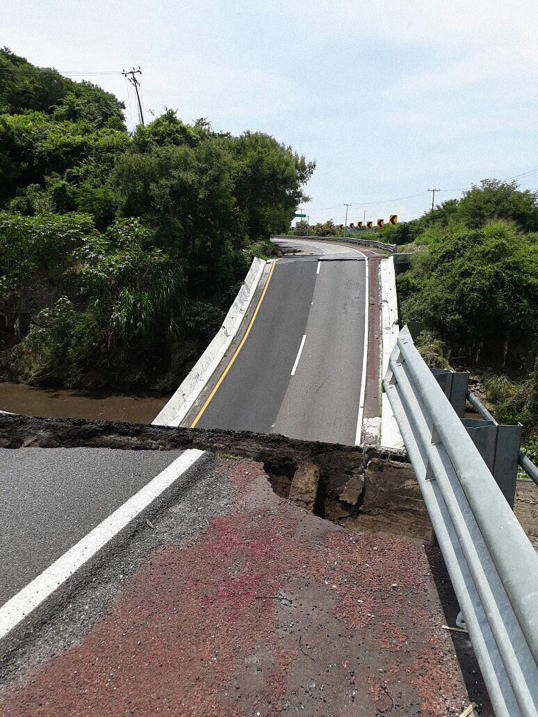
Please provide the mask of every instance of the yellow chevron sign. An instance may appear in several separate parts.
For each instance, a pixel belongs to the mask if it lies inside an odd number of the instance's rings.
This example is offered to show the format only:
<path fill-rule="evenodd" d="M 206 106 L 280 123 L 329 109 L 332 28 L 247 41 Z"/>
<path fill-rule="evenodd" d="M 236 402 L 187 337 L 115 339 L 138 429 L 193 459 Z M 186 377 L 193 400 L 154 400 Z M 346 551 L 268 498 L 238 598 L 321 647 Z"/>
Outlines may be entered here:
<path fill-rule="evenodd" d="M 378 219 L 377 222 L 377 226 L 378 228 L 382 228 L 384 225 L 384 220 L 382 219 Z"/>
<path fill-rule="evenodd" d="M 363 226 L 363 222 L 362 221 L 358 221 L 357 223 L 357 227 L 360 228 L 364 227 Z"/>
<path fill-rule="evenodd" d="M 368 221 L 367 224 L 367 228 L 370 229 L 373 227 L 373 221 Z"/>
<path fill-rule="evenodd" d="M 396 225 L 398 220 L 398 215 L 390 215 L 389 222 L 392 225 Z"/>

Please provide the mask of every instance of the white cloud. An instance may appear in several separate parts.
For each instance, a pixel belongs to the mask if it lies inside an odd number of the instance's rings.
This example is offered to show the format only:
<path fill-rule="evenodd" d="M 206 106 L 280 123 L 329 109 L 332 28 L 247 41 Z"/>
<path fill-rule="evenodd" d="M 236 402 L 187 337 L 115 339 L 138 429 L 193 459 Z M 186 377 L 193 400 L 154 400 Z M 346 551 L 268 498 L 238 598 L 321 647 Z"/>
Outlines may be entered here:
<path fill-rule="evenodd" d="M 321 0 L 313 3 L 308 0 L 281 0 L 272 4 L 282 13 L 295 18 L 312 28 L 321 29 L 327 36 L 342 32 L 344 37 L 354 36 L 359 41 L 384 38 L 401 43 L 428 45 L 439 47 L 472 46 L 478 47 L 495 43 L 502 44 L 516 39 L 530 47 L 534 46 L 534 40 L 538 18 L 538 6 L 535 0 L 451 0 Z"/>
<path fill-rule="evenodd" d="M 408 96 L 423 93 L 445 93 L 457 90 L 477 88 L 482 89 L 489 84 L 494 84 L 499 88 L 500 81 L 507 85 L 506 89 L 508 93 L 519 93 L 519 89 L 522 85 L 527 93 L 530 80 L 538 78 L 538 54 L 530 56 L 526 48 L 506 46 L 487 48 L 464 55 L 459 59 L 448 62 L 440 68 L 418 73 L 402 78 L 393 86 L 385 89 L 386 96 Z"/>

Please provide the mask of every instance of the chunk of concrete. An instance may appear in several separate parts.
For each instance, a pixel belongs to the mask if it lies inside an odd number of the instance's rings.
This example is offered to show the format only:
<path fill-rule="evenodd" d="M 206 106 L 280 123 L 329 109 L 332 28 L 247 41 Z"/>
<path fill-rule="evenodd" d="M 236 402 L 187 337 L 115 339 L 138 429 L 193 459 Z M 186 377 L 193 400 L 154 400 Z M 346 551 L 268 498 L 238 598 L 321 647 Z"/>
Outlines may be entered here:
<path fill-rule="evenodd" d="M 355 474 L 348 480 L 339 496 L 340 500 L 352 506 L 356 506 L 363 491 L 364 483 L 364 476 L 359 474 Z"/>
<path fill-rule="evenodd" d="M 305 461 L 299 465 L 294 475 L 291 485 L 289 496 L 289 500 L 308 511 L 313 513 L 316 504 L 320 475 L 320 467 L 310 461 Z"/>

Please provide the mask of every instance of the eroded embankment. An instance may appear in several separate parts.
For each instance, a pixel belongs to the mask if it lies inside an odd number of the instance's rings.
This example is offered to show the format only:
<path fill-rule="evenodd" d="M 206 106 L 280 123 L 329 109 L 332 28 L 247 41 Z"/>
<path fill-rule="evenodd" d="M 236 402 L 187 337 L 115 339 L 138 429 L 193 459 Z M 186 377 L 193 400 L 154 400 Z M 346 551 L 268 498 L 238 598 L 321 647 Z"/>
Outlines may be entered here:
<path fill-rule="evenodd" d="M 261 463 L 276 493 L 319 515 L 353 530 L 376 530 L 426 539 L 430 537 L 430 522 L 411 467 L 404 452 L 355 447 L 291 439 L 280 435 L 220 430 L 193 429 L 78 419 L 46 419 L 16 415 L 0 415 L 0 447 L 15 449 L 23 447 L 58 448 L 86 447 L 139 450 L 171 450 L 195 448 L 225 455 L 252 459 Z"/>

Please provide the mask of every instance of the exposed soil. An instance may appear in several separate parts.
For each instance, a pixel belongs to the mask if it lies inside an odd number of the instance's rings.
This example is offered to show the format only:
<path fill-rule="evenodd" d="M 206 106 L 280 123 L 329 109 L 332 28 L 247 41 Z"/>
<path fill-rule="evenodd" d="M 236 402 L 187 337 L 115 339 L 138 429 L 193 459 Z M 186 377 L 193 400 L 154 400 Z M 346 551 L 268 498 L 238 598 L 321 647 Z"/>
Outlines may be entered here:
<path fill-rule="evenodd" d="M 538 550 L 538 486 L 529 480 L 518 480 L 517 482 L 514 511 L 516 516 L 523 527 L 535 549 Z"/>
<path fill-rule="evenodd" d="M 275 492 L 282 497 L 289 498 L 319 516 L 355 530 L 374 530 L 429 540 L 431 531 L 429 519 L 410 465 L 403 452 L 355 447 L 292 439 L 282 436 L 220 430 L 193 429 L 76 419 L 45 419 L 16 415 L 2 415 L 0 419 L 0 446 L 6 448 L 35 447 L 102 447 L 118 449 L 165 450 L 196 448 L 222 455 L 233 455 L 252 459 L 262 463 Z"/>
<path fill-rule="evenodd" d="M 196 448 L 218 454 L 248 458 L 261 462 L 275 492 L 280 497 L 289 498 L 318 515 L 352 530 L 364 530 L 405 536 L 428 541 L 431 537 L 431 524 L 412 468 L 404 451 L 354 447 L 293 439 L 274 434 L 261 434 L 223 430 L 193 429 L 81 419 L 47 419 L 16 415 L 0 415 L 0 447 L 9 448 L 32 447 L 90 447 L 138 450 L 170 450 Z M 538 487 L 527 481 L 518 481 L 515 506 L 515 513 L 534 546 L 538 549 Z M 290 494 L 295 476 L 295 490 Z"/>

